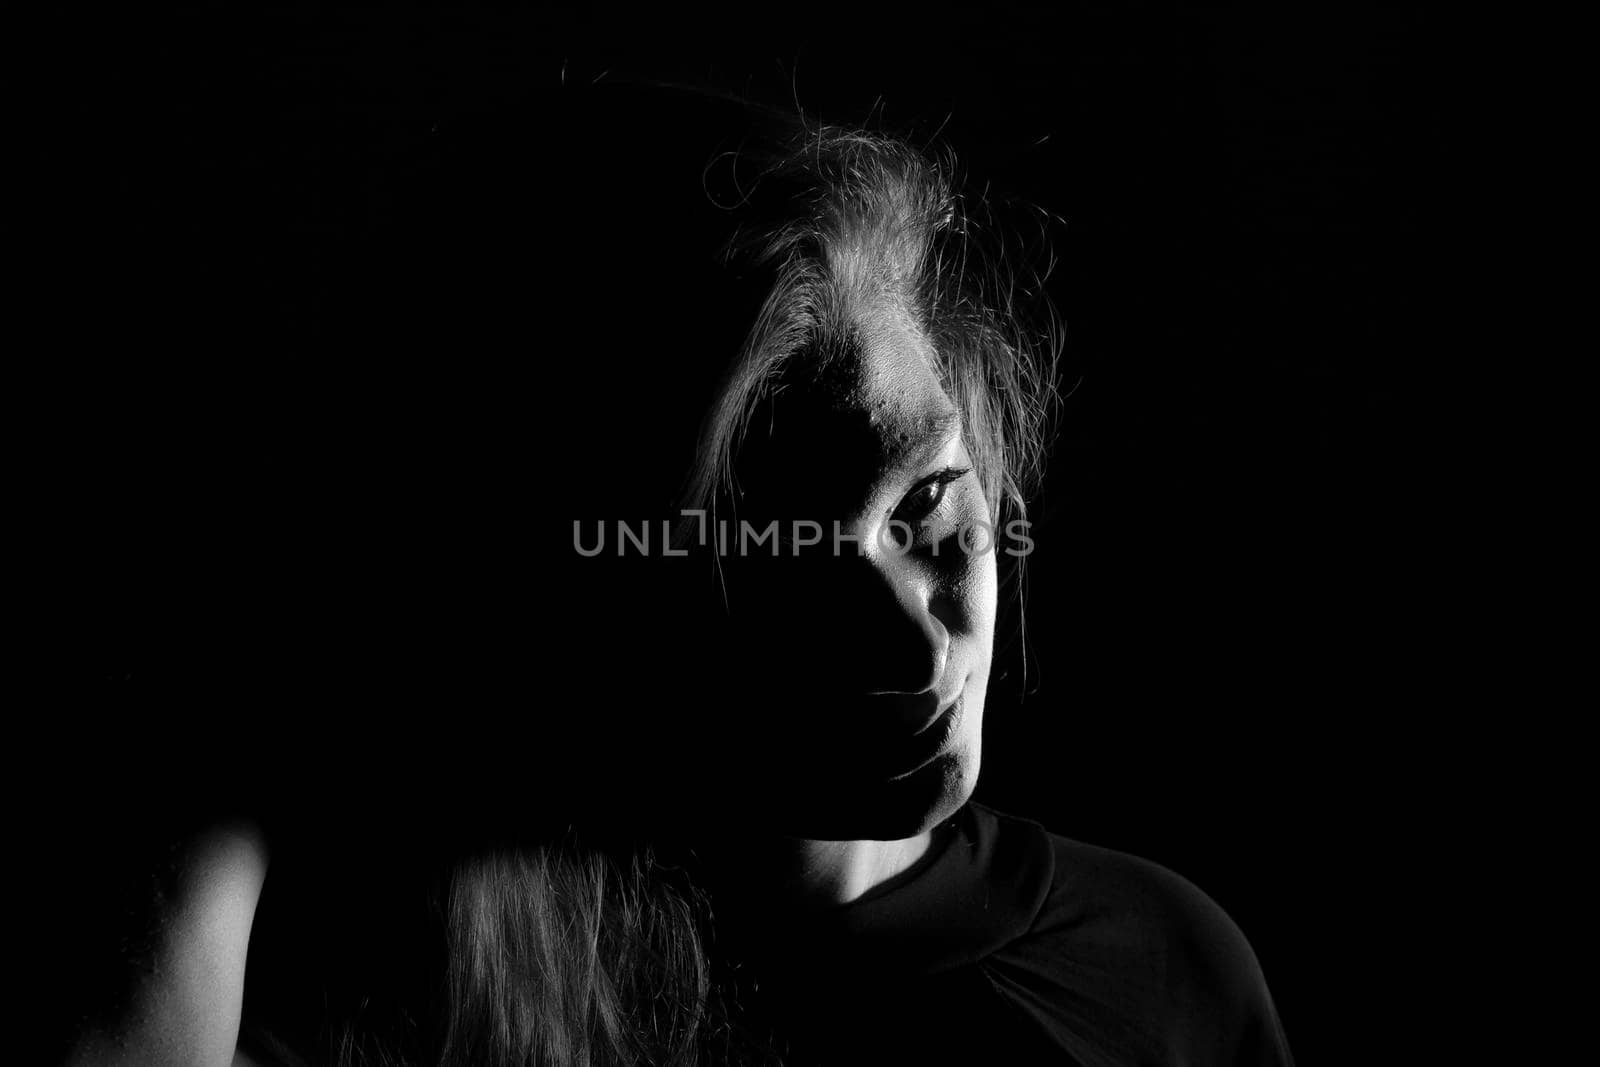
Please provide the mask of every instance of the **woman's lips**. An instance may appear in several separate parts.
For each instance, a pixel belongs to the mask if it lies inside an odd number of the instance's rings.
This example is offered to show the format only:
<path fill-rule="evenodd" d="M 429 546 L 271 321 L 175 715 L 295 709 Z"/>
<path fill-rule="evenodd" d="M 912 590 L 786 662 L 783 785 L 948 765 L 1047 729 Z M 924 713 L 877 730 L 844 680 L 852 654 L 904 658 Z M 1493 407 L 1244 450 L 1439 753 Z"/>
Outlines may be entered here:
<path fill-rule="evenodd" d="M 776 699 L 784 713 L 762 720 L 750 720 L 776 763 L 799 767 L 826 764 L 849 780 L 882 782 L 902 778 L 921 770 L 945 752 L 960 730 L 965 709 L 965 697 L 970 679 L 965 677 L 952 698 L 941 699 L 928 692 L 914 697 L 874 696 L 849 702 L 808 693 L 783 695 Z M 782 729 L 787 723 L 802 722 L 805 728 L 797 733 Z"/>
<path fill-rule="evenodd" d="M 955 735 L 960 724 L 964 708 L 965 696 L 963 691 L 947 709 L 895 751 L 892 764 L 896 769 L 888 776 L 891 781 L 909 776 L 921 770 L 941 755 Z"/>
<path fill-rule="evenodd" d="M 894 743 L 899 743 L 908 732 L 916 737 L 931 729 L 949 712 L 964 694 L 970 680 L 970 673 L 962 676 L 952 692 L 948 686 L 915 694 L 887 694 L 874 697 L 873 702 L 882 702 L 886 708 L 892 708 L 896 713 L 893 718 L 884 720 L 886 725 L 891 721 L 895 723 L 893 729 L 897 736 Z"/>

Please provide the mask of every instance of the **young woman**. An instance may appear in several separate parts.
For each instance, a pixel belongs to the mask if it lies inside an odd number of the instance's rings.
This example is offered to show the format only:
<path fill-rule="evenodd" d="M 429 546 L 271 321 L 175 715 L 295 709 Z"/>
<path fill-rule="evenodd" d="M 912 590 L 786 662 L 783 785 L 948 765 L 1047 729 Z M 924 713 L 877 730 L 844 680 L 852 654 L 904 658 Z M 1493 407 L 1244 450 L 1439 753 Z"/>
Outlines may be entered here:
<path fill-rule="evenodd" d="M 969 801 L 980 768 L 982 720 L 1000 602 L 999 570 L 1028 554 L 1023 501 L 1039 469 L 1050 393 L 1050 333 L 1021 311 L 1021 281 L 996 274 L 987 220 L 960 199 L 950 169 L 899 141 L 813 126 L 796 132 L 782 154 L 747 171 L 745 201 L 773 200 L 779 222 L 751 233 L 743 244 L 774 281 L 702 435 L 689 501 L 708 521 L 741 672 L 718 721 L 746 816 L 711 853 L 727 948 L 760 977 L 748 1005 L 767 1014 L 794 1062 L 1289 1063 L 1289 1054 L 1260 970 L 1238 927 L 1199 889 L 1152 863 L 1067 840 Z M 776 550 L 756 540 L 770 526 L 778 531 Z"/>
<path fill-rule="evenodd" d="M 448 728 L 419 727 L 429 819 L 511 847 L 447 847 L 431 920 L 373 923 L 370 904 L 305 887 L 337 883 L 303 856 L 257 921 L 246 1010 L 272 1031 L 295 986 L 329 1011 L 326 974 L 357 964 L 320 1052 L 435 1062 L 916 1062 L 1282 1064 L 1290 1058 L 1258 965 L 1237 927 L 1199 890 L 1155 864 L 1074 842 L 971 802 L 1003 579 L 1031 549 L 1022 505 L 1040 470 L 1052 391 L 1053 329 L 1001 227 L 960 194 L 952 164 L 889 137 L 792 120 L 730 102 L 599 89 L 569 94 L 537 122 L 539 164 L 485 143 L 484 130 L 447 129 L 375 199 L 369 217 L 404 219 L 368 235 L 367 282 L 345 318 L 387 385 L 348 408 L 406 477 L 362 488 L 346 519 L 368 533 L 360 560 L 371 569 L 367 645 L 386 664 L 424 670 L 369 736 L 393 737 L 400 706 L 450 710 Z M 514 829 L 554 796 L 562 814 L 662 839 L 671 863 Z M 386 884 L 419 835 L 398 834 L 362 854 Z M 235 972 L 251 912 L 243 891 L 222 956 Z M 417 977 L 387 983 L 370 972 L 401 956 Z M 363 331 L 403 308 L 386 350 Z M 310 962 L 314 946 L 348 939 L 342 962 Z M 431 538 L 384 540 L 425 513 Z M 108 1062 L 97 1039 L 85 1039 L 81 1062 Z M 219 900 L 202 882 L 182 899 Z M 291 1054 L 259 1040 L 256 1058 Z"/>

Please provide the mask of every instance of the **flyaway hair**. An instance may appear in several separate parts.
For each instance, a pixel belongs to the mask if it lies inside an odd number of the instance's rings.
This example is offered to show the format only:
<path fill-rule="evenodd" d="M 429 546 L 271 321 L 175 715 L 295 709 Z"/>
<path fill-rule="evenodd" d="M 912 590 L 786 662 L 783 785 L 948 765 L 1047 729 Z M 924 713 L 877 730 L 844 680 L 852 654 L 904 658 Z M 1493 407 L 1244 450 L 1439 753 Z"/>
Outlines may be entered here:
<path fill-rule="evenodd" d="M 727 252 L 732 264 L 771 271 L 775 281 L 704 425 L 682 506 L 718 515 L 739 498 L 734 466 L 754 411 L 785 370 L 804 360 L 819 368 L 849 344 L 855 318 L 867 311 L 908 319 L 929 342 L 940 383 L 962 414 L 965 437 L 992 514 L 999 523 L 1025 515 L 1025 501 L 1038 484 L 1052 414 L 1059 327 L 1041 293 L 1042 273 L 1019 276 L 1013 265 L 1023 259 L 1000 227 L 990 225 L 988 205 L 973 207 L 958 190 L 953 157 L 932 158 L 900 139 L 819 125 L 781 139 L 775 153 L 741 152 L 718 160 L 733 172 L 734 210 L 758 216 L 742 223 Z"/>

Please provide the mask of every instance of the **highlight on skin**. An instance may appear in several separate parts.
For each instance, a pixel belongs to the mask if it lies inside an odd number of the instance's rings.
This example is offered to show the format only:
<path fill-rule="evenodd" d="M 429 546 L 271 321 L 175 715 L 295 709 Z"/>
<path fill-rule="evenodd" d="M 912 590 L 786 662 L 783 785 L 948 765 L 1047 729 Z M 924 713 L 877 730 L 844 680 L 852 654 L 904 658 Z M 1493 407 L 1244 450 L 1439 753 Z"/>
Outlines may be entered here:
<path fill-rule="evenodd" d="M 767 716 L 731 716 L 756 780 L 741 783 L 775 805 L 773 826 L 816 841 L 897 840 L 925 832 L 960 806 L 976 783 L 982 704 L 995 637 L 996 567 L 947 537 L 942 554 L 922 547 L 922 504 L 953 503 L 929 533 L 1012 529 L 1038 480 L 1055 400 L 1059 324 L 1038 289 L 1044 275 L 1025 269 L 1040 256 L 993 220 L 998 211 L 959 194 L 955 163 L 880 134 L 801 124 L 775 140 L 776 149 L 725 157 L 735 191 L 725 204 L 740 226 L 725 251 L 731 269 L 761 280 L 765 297 L 702 425 L 696 457 L 682 493 L 678 546 L 689 551 L 705 528 L 813 528 L 838 533 L 848 528 L 870 545 L 895 525 L 915 557 L 895 562 L 882 550 L 837 565 L 830 559 L 767 565 L 758 558 L 713 559 L 731 632 L 755 693 L 764 677 L 786 677 L 782 691 L 765 694 Z M 893 781 L 889 773 L 922 716 L 895 710 L 967 688 L 958 736 L 914 778 Z M 955 446 L 915 460 L 911 443 L 943 441 L 942 426 L 959 427 Z M 783 722 L 805 723 L 798 744 L 784 736 Z M 950 669 L 927 673 L 942 643 Z M 1021 608 L 1021 558 L 1011 575 Z M 841 555 L 831 537 L 817 555 Z M 820 788 L 816 769 L 825 767 L 832 785 Z M 802 555 L 799 536 L 781 555 Z M 1020 609 L 1012 618 L 1025 640 Z"/>

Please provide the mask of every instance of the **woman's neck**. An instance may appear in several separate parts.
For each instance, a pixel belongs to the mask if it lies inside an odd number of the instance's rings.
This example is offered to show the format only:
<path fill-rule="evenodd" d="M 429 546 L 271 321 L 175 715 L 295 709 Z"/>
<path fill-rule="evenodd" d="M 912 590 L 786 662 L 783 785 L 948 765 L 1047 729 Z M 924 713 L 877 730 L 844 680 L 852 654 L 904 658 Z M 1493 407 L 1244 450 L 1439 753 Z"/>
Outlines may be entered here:
<path fill-rule="evenodd" d="M 934 834 L 927 832 L 911 838 L 891 841 L 864 840 L 832 841 L 783 837 L 767 841 L 762 871 L 773 894 L 805 906 L 822 909 L 849 904 L 879 889 L 890 888 L 907 877 L 931 851 Z"/>
<path fill-rule="evenodd" d="M 913 879 L 942 852 L 954 827 L 948 819 L 929 831 L 901 840 L 826 840 L 778 834 L 756 826 L 726 822 L 715 828 L 705 827 L 691 851 L 698 853 L 699 876 L 710 891 L 735 910 L 765 914 L 773 905 L 805 911 L 824 911 L 889 891 Z"/>

